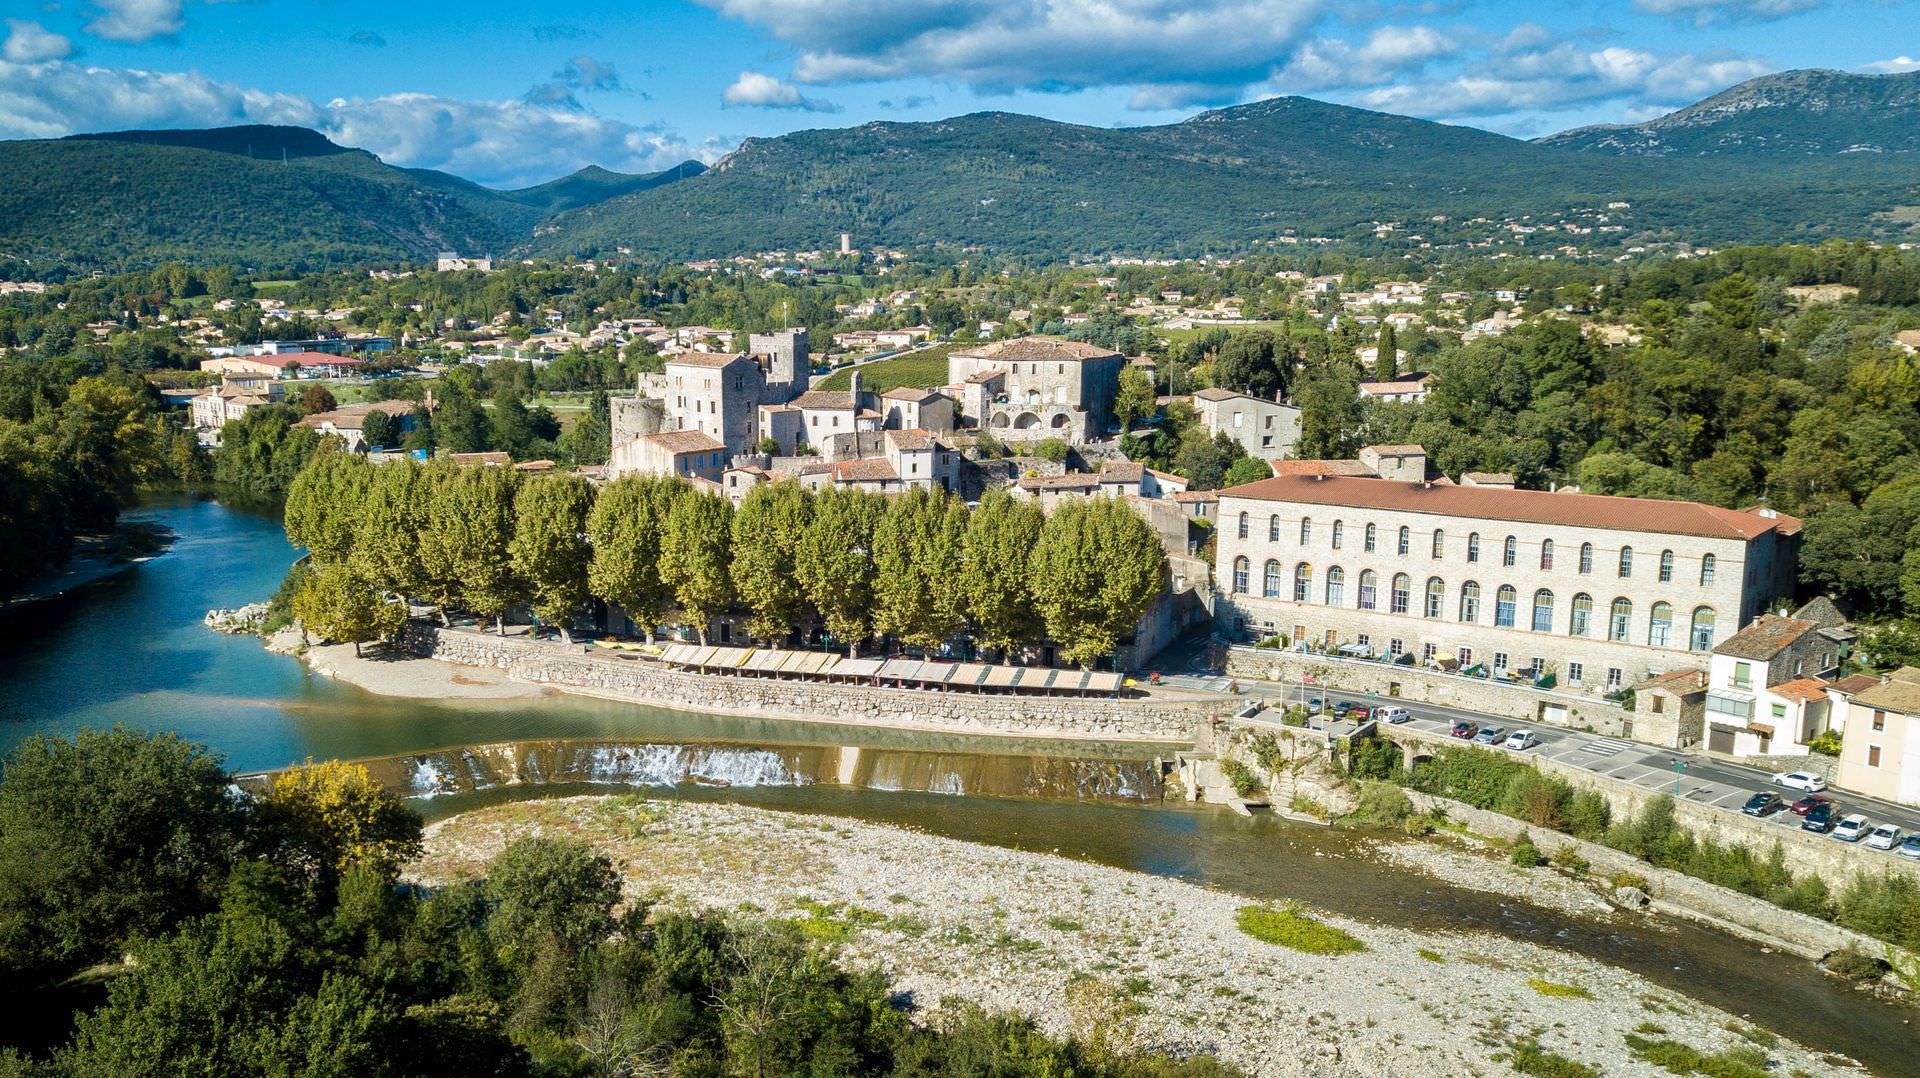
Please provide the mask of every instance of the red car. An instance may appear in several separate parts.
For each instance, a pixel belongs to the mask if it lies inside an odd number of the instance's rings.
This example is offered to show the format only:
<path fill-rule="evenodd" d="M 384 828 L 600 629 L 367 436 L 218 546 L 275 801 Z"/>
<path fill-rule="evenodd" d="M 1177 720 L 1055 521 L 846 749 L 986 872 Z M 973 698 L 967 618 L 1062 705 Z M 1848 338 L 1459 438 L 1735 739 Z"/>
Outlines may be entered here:
<path fill-rule="evenodd" d="M 1796 815 L 1804 817 L 1817 806 L 1834 804 L 1833 799 L 1819 795 L 1810 795 L 1790 805 L 1791 811 Z"/>
<path fill-rule="evenodd" d="M 1479 730 L 1478 724 L 1470 721 L 1461 720 L 1453 724 L 1450 733 L 1453 738 L 1465 740 L 1470 740 L 1475 737 Z"/>
<path fill-rule="evenodd" d="M 1349 711 L 1346 718 L 1355 722 L 1363 722 L 1369 717 L 1369 708 L 1362 706 L 1356 706 Z"/>

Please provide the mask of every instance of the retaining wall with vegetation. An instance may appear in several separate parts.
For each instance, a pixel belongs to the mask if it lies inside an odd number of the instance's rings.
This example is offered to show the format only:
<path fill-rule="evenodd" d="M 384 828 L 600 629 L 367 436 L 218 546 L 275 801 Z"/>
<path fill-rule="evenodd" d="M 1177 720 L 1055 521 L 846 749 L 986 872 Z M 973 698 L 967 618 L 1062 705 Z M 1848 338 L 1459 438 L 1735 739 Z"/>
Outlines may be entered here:
<path fill-rule="evenodd" d="M 1113 700 L 921 691 L 682 672 L 652 660 L 626 660 L 592 655 L 583 647 L 412 622 L 401 634 L 398 645 L 419 655 L 460 665 L 499 668 L 515 679 L 662 708 L 734 715 L 1037 737 L 1191 743 L 1208 720 L 1225 714 L 1233 703 L 1224 699 L 1178 699 L 1160 695 Z"/>

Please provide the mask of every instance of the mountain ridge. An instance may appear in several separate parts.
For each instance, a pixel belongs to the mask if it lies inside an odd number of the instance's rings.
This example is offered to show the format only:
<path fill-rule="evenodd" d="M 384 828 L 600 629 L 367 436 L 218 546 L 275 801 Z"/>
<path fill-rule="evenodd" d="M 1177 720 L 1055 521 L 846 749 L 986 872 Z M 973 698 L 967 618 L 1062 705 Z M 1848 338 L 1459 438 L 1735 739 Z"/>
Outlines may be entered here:
<path fill-rule="evenodd" d="M 1641 156 L 1822 155 L 1869 152 L 1906 154 L 1920 152 L 1920 72 L 1861 74 L 1825 69 L 1803 69 L 1756 77 L 1658 118 L 1636 124 L 1603 124 L 1572 129 L 1533 140 L 1538 144 L 1591 152 Z M 1836 113 L 1853 117 L 1841 132 L 1830 131 L 1828 122 Z"/>

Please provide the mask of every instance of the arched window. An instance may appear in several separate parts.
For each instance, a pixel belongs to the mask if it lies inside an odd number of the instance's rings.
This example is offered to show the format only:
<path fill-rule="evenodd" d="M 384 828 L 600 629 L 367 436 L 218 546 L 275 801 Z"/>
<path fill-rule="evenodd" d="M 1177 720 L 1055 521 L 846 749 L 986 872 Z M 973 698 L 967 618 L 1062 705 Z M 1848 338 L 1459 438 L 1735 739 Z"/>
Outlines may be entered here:
<path fill-rule="evenodd" d="M 1592 598 L 1584 593 L 1579 593 L 1572 598 L 1569 628 L 1570 635 L 1585 636 L 1589 634 L 1592 611 Z"/>
<path fill-rule="evenodd" d="M 1359 576 L 1357 608 L 1365 610 L 1376 610 L 1377 576 L 1372 570 L 1363 570 Z"/>
<path fill-rule="evenodd" d="M 1243 556 L 1235 559 L 1232 572 L 1232 591 L 1237 594 L 1246 594 L 1249 589 L 1250 564 L 1248 559 Z"/>
<path fill-rule="evenodd" d="M 1268 535 L 1268 541 L 1275 543 L 1279 542 L 1281 527 L 1281 519 L 1279 515 L 1275 514 L 1270 516 Z"/>
<path fill-rule="evenodd" d="M 1299 534 L 1299 544 L 1305 546 L 1311 541 L 1311 534 L 1312 524 L 1310 518 L 1303 517 L 1300 523 Z"/>
<path fill-rule="evenodd" d="M 1536 591 L 1533 600 L 1533 608 L 1532 629 L 1537 632 L 1552 632 L 1555 598 L 1551 590 L 1541 589 Z"/>
<path fill-rule="evenodd" d="M 1513 536 L 1507 536 L 1504 542 L 1503 548 L 1502 565 L 1508 567 L 1516 566 L 1517 560 L 1517 539 Z"/>
<path fill-rule="evenodd" d="M 1633 552 L 1631 546 L 1623 546 L 1619 554 L 1618 571 L 1618 577 L 1626 578 L 1631 576 L 1632 568 Z"/>
<path fill-rule="evenodd" d="M 1477 582 L 1469 581 L 1462 585 L 1458 617 L 1462 623 L 1477 623 L 1478 619 L 1481 599 L 1481 587 Z"/>
<path fill-rule="evenodd" d="M 1398 530 L 1397 553 L 1401 556 L 1406 556 L 1410 550 L 1410 527 L 1402 526 Z"/>
<path fill-rule="evenodd" d="M 1658 580 L 1662 583 L 1669 583 L 1672 579 L 1675 559 L 1674 552 L 1670 550 L 1663 550 L 1660 556 L 1658 572 Z"/>
<path fill-rule="evenodd" d="M 1628 640 L 1632 613 L 1632 603 L 1623 597 L 1613 601 L 1610 612 L 1609 640 L 1624 642 Z"/>
<path fill-rule="evenodd" d="M 1695 609 L 1692 614 L 1690 641 L 1690 649 L 1694 651 L 1711 651 L 1714 643 L 1716 615 L 1713 608 L 1704 606 Z"/>
<path fill-rule="evenodd" d="M 1331 541 L 1333 549 L 1340 549 L 1342 545 L 1344 529 L 1342 520 L 1335 520 L 1332 525 Z"/>
<path fill-rule="evenodd" d="M 1310 601 L 1311 595 L 1313 573 L 1310 565 L 1306 563 L 1299 563 L 1294 571 L 1293 599 L 1297 602 L 1305 602 Z"/>
<path fill-rule="evenodd" d="M 1405 614 L 1409 611 L 1410 591 L 1410 577 L 1406 574 L 1397 574 L 1392 578 L 1390 600 L 1390 613 Z"/>
<path fill-rule="evenodd" d="M 1478 532 L 1469 533 L 1467 541 L 1467 562 L 1478 562 L 1480 551 L 1480 538 Z"/>
<path fill-rule="evenodd" d="M 1237 537 L 1242 540 L 1249 538 L 1249 526 L 1250 518 L 1247 512 L 1243 511 L 1238 515 Z"/>
<path fill-rule="evenodd" d="M 1589 543 L 1583 543 L 1580 549 L 1578 572 L 1583 575 L 1591 574 L 1593 565 L 1593 545 Z"/>
<path fill-rule="evenodd" d="M 1512 585 L 1503 585 L 1497 588 L 1494 625 L 1502 627 L 1514 627 L 1516 618 L 1517 591 Z"/>
<path fill-rule="evenodd" d="M 1344 605 L 1344 571 L 1340 566 L 1329 567 L 1326 580 L 1325 597 L 1326 605 L 1337 607 Z"/>
<path fill-rule="evenodd" d="M 1445 592 L 1445 586 L 1442 580 L 1436 576 L 1428 580 L 1426 584 L 1423 612 L 1426 618 L 1439 618 L 1443 616 Z"/>
<path fill-rule="evenodd" d="M 1672 606 L 1665 602 L 1657 602 L 1651 607 L 1648 637 L 1648 645 L 1658 647 L 1667 647 L 1670 642 L 1672 623 Z"/>
<path fill-rule="evenodd" d="M 1435 559 L 1444 558 L 1445 534 L 1443 530 L 1437 529 L 1432 533 L 1431 556 Z"/>
<path fill-rule="evenodd" d="M 1715 583 L 1716 560 L 1715 556 L 1709 553 L 1704 555 L 1701 562 L 1700 575 L 1700 586 L 1711 586 Z"/>
<path fill-rule="evenodd" d="M 1551 571 L 1553 567 L 1554 549 L 1554 543 L 1549 539 L 1542 542 L 1540 558 L 1540 568 L 1544 571 Z"/>
<path fill-rule="evenodd" d="M 1377 528 L 1372 522 L 1365 525 L 1364 534 L 1364 551 L 1373 553 L 1376 549 Z"/>
<path fill-rule="evenodd" d="M 1276 560 L 1268 559 L 1263 566 L 1263 596 L 1269 598 L 1276 598 L 1280 596 L 1283 583 L 1281 564 Z"/>

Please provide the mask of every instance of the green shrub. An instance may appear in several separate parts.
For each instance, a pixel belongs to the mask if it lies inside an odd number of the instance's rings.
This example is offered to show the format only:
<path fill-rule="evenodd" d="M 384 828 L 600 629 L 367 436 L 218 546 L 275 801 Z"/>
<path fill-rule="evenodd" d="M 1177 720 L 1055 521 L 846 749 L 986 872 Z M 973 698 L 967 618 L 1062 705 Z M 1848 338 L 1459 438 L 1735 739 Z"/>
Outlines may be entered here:
<path fill-rule="evenodd" d="M 1678 1075 L 1704 1075 L 1710 1078 L 1772 1078 L 1766 1053 L 1761 1048 L 1742 1046 L 1710 1054 L 1670 1039 L 1654 1040 L 1629 1033 L 1624 1039 L 1635 1057 Z"/>
<path fill-rule="evenodd" d="M 1245 763 L 1233 758 L 1223 758 L 1220 763 L 1221 769 L 1239 796 L 1243 798 L 1249 797 L 1260 788 L 1259 780 Z"/>
<path fill-rule="evenodd" d="M 1591 867 L 1590 862 L 1580 854 L 1569 844 L 1557 848 L 1549 858 L 1554 866 L 1573 873 L 1583 874 L 1589 871 Z"/>
<path fill-rule="evenodd" d="M 1514 866 L 1529 869 L 1537 867 L 1542 863 L 1543 857 L 1527 833 L 1523 832 L 1511 849 L 1510 860 Z"/>
<path fill-rule="evenodd" d="M 1517 1073 L 1535 1078 L 1601 1078 L 1602 1072 L 1590 1066 L 1542 1048 L 1534 1038 L 1528 1038 L 1513 1044 L 1506 1061 Z"/>
<path fill-rule="evenodd" d="M 1842 747 L 1842 734 L 1836 730 L 1829 729 L 1809 743 L 1810 751 L 1833 757 L 1839 757 Z"/>
<path fill-rule="evenodd" d="M 268 608 L 259 630 L 261 637 L 269 636 L 291 625 L 294 620 L 292 607 L 293 599 L 312 571 L 311 559 L 301 558 L 290 567 L 268 602 Z"/>
<path fill-rule="evenodd" d="M 1528 979 L 1528 986 L 1541 995 L 1556 998 L 1594 999 L 1593 995 L 1584 987 L 1555 982 L 1538 977 Z"/>
<path fill-rule="evenodd" d="M 1413 815 L 1414 810 L 1411 801 L 1401 789 L 1388 783 L 1380 782 L 1364 782 L 1361 787 L 1352 816 L 1357 820 L 1377 826 L 1388 827 L 1403 826 L 1405 821 Z"/>
<path fill-rule="evenodd" d="M 1036 443 L 1031 447 L 1029 455 L 1042 459 L 1054 462 L 1065 462 L 1071 450 L 1067 442 L 1058 438 L 1047 438 Z"/>
<path fill-rule="evenodd" d="M 1246 906 L 1239 909 L 1236 916 L 1236 924 L 1243 933 L 1259 941 L 1318 955 L 1333 955 L 1363 952 L 1368 949 L 1364 943 L 1344 930 L 1321 923 L 1290 905 L 1281 907 Z"/>
<path fill-rule="evenodd" d="M 1399 746 L 1393 742 L 1385 739 L 1375 737 L 1361 740 L 1353 744 L 1348 757 L 1348 770 L 1352 778 L 1397 781 L 1403 778 L 1403 755 Z"/>

